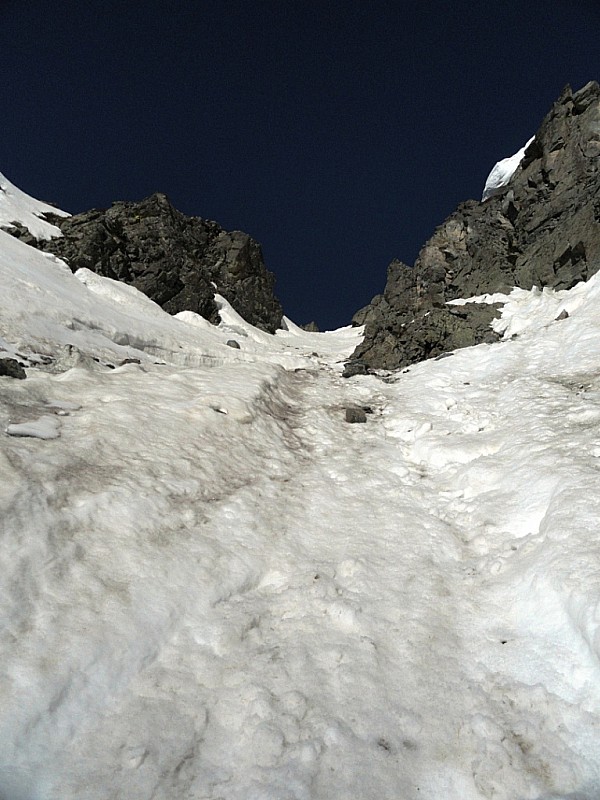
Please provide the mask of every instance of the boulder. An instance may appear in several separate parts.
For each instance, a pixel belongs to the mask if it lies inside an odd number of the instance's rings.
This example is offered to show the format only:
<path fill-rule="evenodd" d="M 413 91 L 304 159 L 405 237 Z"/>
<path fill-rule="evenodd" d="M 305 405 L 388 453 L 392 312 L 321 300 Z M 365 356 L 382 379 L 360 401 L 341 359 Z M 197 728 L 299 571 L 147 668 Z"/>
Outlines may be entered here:
<path fill-rule="evenodd" d="M 9 377 L 19 379 L 25 379 L 27 376 L 25 370 L 16 359 L 10 358 L 2 358 L 0 361 L 0 376 Z"/>
<path fill-rule="evenodd" d="M 361 407 L 355 406 L 348 406 L 345 410 L 345 419 L 347 423 L 367 423 L 367 418 L 366 413 Z"/>
<path fill-rule="evenodd" d="M 220 322 L 214 298 L 215 291 L 223 295 L 248 322 L 268 332 L 273 332 L 281 325 L 282 306 L 274 295 L 274 277 L 265 267 L 260 245 L 246 234 L 238 231 L 226 232 L 215 222 L 187 216 L 175 209 L 164 194 L 157 193 L 139 202 L 116 202 L 107 210 L 97 209 L 65 218 L 56 216 L 51 219 L 61 230 L 63 237 L 44 241 L 27 241 L 42 249 L 52 252 L 64 259 L 74 272 L 83 266 L 98 274 L 131 284 L 144 293 L 172 314 L 185 310 L 194 311 L 214 323 Z M 24 236 L 16 226 L 11 232 L 17 236 Z"/>

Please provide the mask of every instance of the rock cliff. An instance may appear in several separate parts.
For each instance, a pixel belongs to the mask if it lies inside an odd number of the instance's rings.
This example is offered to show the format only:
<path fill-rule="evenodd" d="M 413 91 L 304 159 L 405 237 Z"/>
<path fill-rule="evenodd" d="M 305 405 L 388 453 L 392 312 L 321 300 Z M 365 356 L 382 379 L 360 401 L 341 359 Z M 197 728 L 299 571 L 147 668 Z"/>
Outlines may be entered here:
<path fill-rule="evenodd" d="M 280 325 L 283 311 L 273 292 L 274 278 L 264 265 L 260 245 L 244 232 L 226 232 L 217 223 L 196 217 L 189 217 L 175 209 L 164 194 L 157 193 L 139 202 L 116 202 L 107 210 L 94 210 L 68 217 L 53 217 L 51 221 L 61 229 L 63 237 L 44 241 L 37 240 L 23 228 L 16 226 L 11 231 L 27 242 L 64 258 L 73 270 L 84 267 L 104 276 L 134 285 L 170 313 L 191 309 L 213 322 L 220 320 L 213 297 L 216 291 L 223 295 L 246 320 L 263 330 L 274 332 Z"/>
<path fill-rule="evenodd" d="M 458 207 L 425 244 L 412 268 L 396 260 L 388 267 L 386 289 L 353 317 L 355 324 L 366 324 L 365 338 L 347 366 L 347 375 L 373 368 L 394 369 L 462 347 L 496 339 L 489 325 L 496 313 L 496 308 L 473 303 L 462 306 L 447 306 L 449 300 L 497 292 L 508 292 L 515 286 L 528 289 L 535 285 L 566 289 L 594 274 L 600 266 L 600 86 L 593 81 L 574 94 L 568 85 L 542 123 L 508 185 L 485 202 L 467 201 Z"/>

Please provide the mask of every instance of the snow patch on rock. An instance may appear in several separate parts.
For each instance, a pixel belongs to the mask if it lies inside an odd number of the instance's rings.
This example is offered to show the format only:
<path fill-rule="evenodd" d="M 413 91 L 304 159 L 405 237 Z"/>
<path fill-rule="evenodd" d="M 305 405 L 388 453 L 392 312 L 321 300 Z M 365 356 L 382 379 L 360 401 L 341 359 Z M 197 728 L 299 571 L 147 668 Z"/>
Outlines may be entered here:
<path fill-rule="evenodd" d="M 533 141 L 535 137 L 531 137 L 523 147 L 511 156 L 503 159 L 495 164 L 486 180 L 482 196 L 482 202 L 497 194 L 505 188 L 520 165 L 524 157 L 526 150 Z"/>

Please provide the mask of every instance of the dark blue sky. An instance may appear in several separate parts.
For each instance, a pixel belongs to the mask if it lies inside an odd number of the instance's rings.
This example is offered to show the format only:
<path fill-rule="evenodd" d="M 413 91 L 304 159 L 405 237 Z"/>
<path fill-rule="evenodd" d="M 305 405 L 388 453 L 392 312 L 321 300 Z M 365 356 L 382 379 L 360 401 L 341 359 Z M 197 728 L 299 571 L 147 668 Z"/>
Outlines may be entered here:
<path fill-rule="evenodd" d="M 421 245 L 460 201 L 478 197 L 493 162 L 516 151 L 532 135 L 566 82 L 577 88 L 600 75 L 600 3 L 583 0 L 486 0 L 362 0 L 168 0 L 59 0 L 0 0 L 0 170 L 23 190 L 73 212 L 164 191 L 181 211 L 216 220 L 225 228 L 245 230 L 262 244 L 268 267 L 277 275 L 277 292 L 288 315 L 301 324 L 315 318 L 322 328 L 348 324 L 353 313 L 384 287 L 386 266 L 394 257 L 412 263 Z"/>

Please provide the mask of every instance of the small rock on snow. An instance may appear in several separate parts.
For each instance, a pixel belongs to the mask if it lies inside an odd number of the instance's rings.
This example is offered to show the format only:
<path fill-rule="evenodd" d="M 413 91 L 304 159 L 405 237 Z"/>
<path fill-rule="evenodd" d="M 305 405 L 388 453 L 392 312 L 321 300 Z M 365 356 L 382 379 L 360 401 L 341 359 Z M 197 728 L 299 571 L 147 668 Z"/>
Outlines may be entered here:
<path fill-rule="evenodd" d="M 366 423 L 367 421 L 366 413 L 361 407 L 350 406 L 345 408 L 345 416 L 346 422 L 351 423 Z"/>

